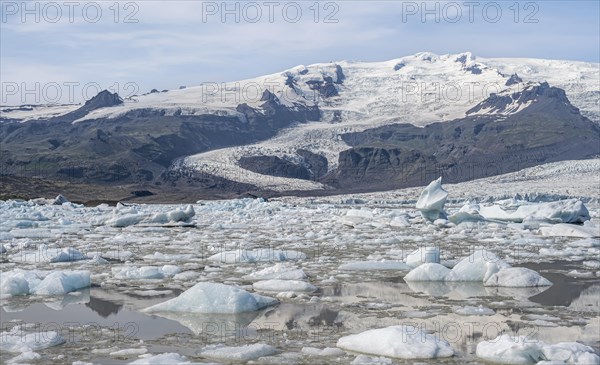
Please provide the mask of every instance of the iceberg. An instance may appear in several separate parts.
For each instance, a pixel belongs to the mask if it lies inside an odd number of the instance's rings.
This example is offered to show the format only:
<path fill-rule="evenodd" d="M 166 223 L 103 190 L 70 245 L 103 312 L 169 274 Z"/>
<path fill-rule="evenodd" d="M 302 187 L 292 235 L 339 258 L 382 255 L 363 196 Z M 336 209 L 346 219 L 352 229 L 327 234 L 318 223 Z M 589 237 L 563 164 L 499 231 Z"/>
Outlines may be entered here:
<path fill-rule="evenodd" d="M 337 343 L 337 347 L 353 352 L 402 359 L 432 359 L 437 358 L 450 357 L 454 355 L 454 350 L 447 341 L 441 340 L 434 335 L 428 334 L 413 326 L 392 326 L 386 328 L 370 330 L 357 334 L 346 336 L 339 339 Z"/>
<path fill-rule="evenodd" d="M 239 288 L 222 284 L 201 282 L 184 292 L 177 297 L 142 310 L 149 313 L 156 312 L 179 312 L 202 313 L 238 313 L 255 311 L 279 303 L 276 299 L 251 293 Z"/>
<path fill-rule="evenodd" d="M 532 364 L 541 363 L 578 364 L 595 365 L 600 364 L 600 358 L 591 347 L 575 342 L 566 342 L 555 344 L 546 344 L 545 342 L 522 336 L 514 337 L 508 334 L 504 334 L 492 340 L 480 342 L 477 346 L 476 351 L 477 357 L 492 362 L 500 364 Z"/>
<path fill-rule="evenodd" d="M 430 221 L 434 221 L 439 218 L 447 218 L 443 210 L 448 194 L 441 186 L 441 177 L 430 183 L 423 191 L 416 204 L 416 209 L 420 210 L 423 217 Z"/>

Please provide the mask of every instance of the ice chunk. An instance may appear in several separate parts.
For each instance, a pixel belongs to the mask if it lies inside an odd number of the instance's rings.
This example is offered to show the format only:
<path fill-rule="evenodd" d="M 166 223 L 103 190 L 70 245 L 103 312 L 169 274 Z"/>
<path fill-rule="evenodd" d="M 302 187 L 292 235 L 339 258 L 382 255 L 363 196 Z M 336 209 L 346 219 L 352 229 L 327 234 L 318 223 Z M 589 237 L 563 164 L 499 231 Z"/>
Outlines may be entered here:
<path fill-rule="evenodd" d="M 568 343 L 561 343 L 550 345 L 546 345 L 542 347 L 542 352 L 546 359 L 553 361 L 561 361 L 567 364 L 573 364 L 600 365 L 600 358 L 591 347 L 575 342 L 570 342 Z"/>
<path fill-rule="evenodd" d="M 341 356 L 345 355 L 345 352 L 337 348 L 331 348 L 329 347 L 322 349 L 317 348 L 313 347 L 302 347 L 301 352 L 309 355 L 316 356 Z"/>
<path fill-rule="evenodd" d="M 445 341 L 440 339 L 434 335 L 423 332 L 417 328 L 412 326 L 393 326 L 385 328 L 370 330 L 357 334 L 343 337 L 338 340 L 337 346 L 345 350 L 360 353 L 404 359 L 428 359 L 446 357 L 450 357 L 454 355 L 454 349 Z M 434 264 L 424 264 L 427 265 L 436 265 Z"/>
<path fill-rule="evenodd" d="M 226 251 L 210 256 L 208 259 L 212 261 L 227 263 L 261 262 L 277 262 L 299 260 L 306 259 L 306 255 L 302 252 L 289 250 L 282 250 L 266 248 L 264 249 L 245 250 L 241 249 L 233 251 Z"/>
<path fill-rule="evenodd" d="M 259 281 L 253 284 L 253 288 L 257 290 L 273 292 L 289 292 L 287 291 L 296 292 L 312 292 L 317 290 L 317 287 L 305 281 L 295 280 L 284 280 L 270 279 L 272 280 Z"/>
<path fill-rule="evenodd" d="M 467 203 L 457 212 L 449 216 L 448 219 L 451 223 L 458 224 L 465 222 L 472 222 L 481 221 L 485 219 L 479 214 L 480 206 L 477 204 Z"/>
<path fill-rule="evenodd" d="M 142 358 L 129 363 L 131 365 L 186 365 L 191 363 L 183 356 L 176 353 L 165 353 L 163 354 L 153 355 L 149 354 L 140 356 Z"/>
<path fill-rule="evenodd" d="M 243 279 L 252 281 L 263 280 L 275 279 L 282 280 L 303 280 L 307 278 L 306 274 L 302 269 L 298 269 L 292 266 L 288 265 L 284 263 L 278 263 L 273 266 L 264 269 L 244 276 Z"/>
<path fill-rule="evenodd" d="M 22 295 L 29 295 L 31 289 L 36 287 L 43 279 L 43 273 L 36 271 L 29 271 L 18 269 L 1 273 L 0 278 L 0 293 L 2 297 Z"/>
<path fill-rule="evenodd" d="M 545 359 L 542 350 L 542 343 L 533 339 L 522 336 L 515 337 L 505 334 L 492 340 L 480 342 L 476 348 L 476 355 L 480 358 L 492 362 L 500 364 L 533 364 Z"/>
<path fill-rule="evenodd" d="M 22 329 L 13 328 L 13 330 L 6 332 L 0 333 L 0 350 L 10 352 L 22 352 L 35 351 L 60 345 L 66 342 L 64 339 L 58 332 L 52 331 L 48 331 L 26 334 L 20 333 Z"/>
<path fill-rule="evenodd" d="M 493 275 L 485 282 L 484 286 L 518 287 L 528 287 L 549 286 L 553 285 L 550 281 L 541 276 L 536 272 L 527 268 L 517 267 L 507 267 L 502 269 Z"/>
<path fill-rule="evenodd" d="M 44 244 L 39 245 L 37 250 L 33 251 L 21 251 L 21 252 L 10 256 L 10 261 L 21 262 L 29 262 L 33 263 L 46 262 L 68 262 L 88 259 L 88 257 L 73 247 L 59 248 L 51 248 Z"/>
<path fill-rule="evenodd" d="M 380 261 L 368 261 L 354 262 L 343 264 L 338 267 L 339 270 L 356 271 L 369 271 L 398 270 L 402 271 L 407 270 L 411 270 L 412 267 L 401 261 L 385 260 Z"/>
<path fill-rule="evenodd" d="M 433 221 L 439 218 L 445 218 L 445 214 L 443 210 L 448 194 L 441 186 L 441 177 L 432 182 L 425 188 L 416 204 L 416 209 L 420 210 L 422 215 L 428 220 Z"/>
<path fill-rule="evenodd" d="M 480 215 L 487 219 L 491 219 L 516 222 L 518 223 L 530 220 L 547 221 L 555 223 L 582 223 L 590 219 L 589 211 L 581 201 L 574 199 L 570 199 L 552 202 L 540 203 L 525 203 L 521 205 L 515 210 L 506 210 L 501 205 L 481 206 L 479 211 Z"/>
<path fill-rule="evenodd" d="M 54 272 L 46 276 L 38 285 L 33 288 L 32 293 L 39 295 L 52 296 L 63 295 L 79 289 L 90 287 L 91 283 L 90 275 L 90 271 L 62 271 L 58 272 Z"/>
<path fill-rule="evenodd" d="M 579 238 L 589 238 L 600 237 L 600 227 L 597 226 L 587 225 L 582 226 L 562 223 L 549 226 L 541 226 L 539 229 L 540 233 L 544 236 L 576 237 Z"/>
<path fill-rule="evenodd" d="M 177 297 L 162 303 L 157 304 L 143 310 L 146 312 L 181 312 L 204 313 L 231 313 L 252 312 L 268 306 L 274 305 L 279 302 L 275 299 L 251 293 L 239 288 L 222 284 L 201 282 L 184 292 Z"/>
<path fill-rule="evenodd" d="M 479 307 L 467 306 L 453 309 L 454 313 L 461 315 L 468 316 L 474 315 L 481 316 L 486 316 L 495 314 L 495 311 L 489 308 L 484 307 L 480 305 Z"/>
<path fill-rule="evenodd" d="M 445 281 L 451 275 L 452 271 L 446 267 L 440 264 L 436 263 L 426 263 L 417 267 L 409 272 L 403 279 L 407 282 L 432 281 Z"/>
<path fill-rule="evenodd" d="M 474 252 L 474 253 L 458 262 L 452 269 L 453 274 L 452 281 L 472 281 L 485 282 L 495 273 L 501 269 L 509 266 L 508 264 L 499 258 L 495 254 L 488 250 L 481 249 Z"/>
<path fill-rule="evenodd" d="M 133 266 L 129 266 L 113 267 L 112 270 L 113 275 L 118 279 L 128 279 L 132 280 L 149 279 L 161 279 L 167 277 L 172 277 L 180 272 L 179 266 L 171 265 L 165 265 L 161 267 L 153 266 L 145 266 L 141 267 Z"/>
<path fill-rule="evenodd" d="M 421 247 L 407 256 L 405 261 L 407 265 L 412 267 L 416 267 L 424 263 L 440 263 L 440 251 L 438 247 Z"/>
<path fill-rule="evenodd" d="M 483 341 L 477 345 L 476 353 L 478 357 L 490 361 L 501 364 L 532 364 L 551 363 L 574 364 L 600 364 L 600 358 L 591 347 L 575 342 L 566 343 L 561 343 L 550 345 L 543 342 L 522 336 L 514 337 L 505 334 L 500 336 L 493 340 L 489 341 Z"/>
<path fill-rule="evenodd" d="M 257 343 L 255 344 L 233 347 L 217 345 L 208 347 L 202 350 L 200 354 L 203 356 L 220 360 L 231 361 L 250 361 L 262 357 L 274 355 L 277 351 L 275 347 L 269 345 Z"/>
<path fill-rule="evenodd" d="M 363 355 L 359 355 L 352 361 L 351 365 L 391 365 L 393 364 L 392 359 L 384 357 L 374 357 Z"/>

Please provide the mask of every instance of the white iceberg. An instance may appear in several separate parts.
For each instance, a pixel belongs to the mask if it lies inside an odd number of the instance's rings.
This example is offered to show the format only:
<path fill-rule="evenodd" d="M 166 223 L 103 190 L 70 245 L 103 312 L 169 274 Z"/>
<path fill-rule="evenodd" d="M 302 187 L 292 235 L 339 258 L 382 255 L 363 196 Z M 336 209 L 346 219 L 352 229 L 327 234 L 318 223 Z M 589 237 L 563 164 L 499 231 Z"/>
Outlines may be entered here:
<path fill-rule="evenodd" d="M 90 272 L 81 270 L 73 271 L 56 271 L 49 273 L 35 270 L 28 271 L 16 269 L 12 271 L 2 273 L 0 283 L 0 292 L 3 297 L 32 294 L 48 296 L 57 296 L 66 294 L 70 292 L 89 287 L 91 286 Z"/>
<path fill-rule="evenodd" d="M 182 293 L 177 297 L 144 309 L 143 312 L 179 312 L 202 313 L 237 313 L 257 311 L 262 308 L 277 304 L 278 300 L 271 298 L 251 293 L 239 288 L 222 284 L 201 282 Z"/>
<path fill-rule="evenodd" d="M 484 206 L 480 206 L 479 214 L 487 219 L 516 222 L 519 223 L 525 221 L 537 220 L 538 221 L 546 221 L 554 223 L 582 223 L 590 219 L 589 211 L 582 202 L 576 199 L 569 199 L 551 202 L 539 203 L 528 203 L 524 202 L 514 210 L 513 207 L 504 207 L 500 205 Z"/>
<path fill-rule="evenodd" d="M 452 277 L 448 280 L 455 281 L 470 281 L 485 282 L 495 273 L 501 269 L 509 266 L 509 265 L 492 252 L 484 249 L 476 250 L 473 254 L 472 254 L 458 262 L 452 269 Z"/>
<path fill-rule="evenodd" d="M 8 352 L 22 352 L 36 351 L 60 345 L 66 342 L 64 339 L 58 332 L 52 331 L 46 331 L 27 334 L 19 333 L 23 330 L 14 328 L 11 331 L 0 333 L 0 350 Z"/>
<path fill-rule="evenodd" d="M 506 267 L 495 273 L 487 280 L 485 282 L 485 286 L 515 287 L 529 287 L 550 286 L 553 284 L 548 280 L 541 276 L 535 271 L 521 267 Z"/>
<path fill-rule="evenodd" d="M 557 363 L 568 364 L 595 365 L 600 364 L 600 358 L 591 347 L 576 342 L 552 344 L 547 344 L 542 341 L 537 340 L 523 336 L 514 337 L 507 334 L 504 334 L 492 340 L 480 342 L 477 346 L 476 351 L 477 357 L 492 362 L 500 364 L 514 364 L 519 365 L 524 364 Z"/>
<path fill-rule="evenodd" d="M 563 223 L 547 226 L 540 226 L 539 231 L 543 236 L 560 237 L 592 238 L 600 237 L 600 227 L 591 225 L 588 220 L 587 224 L 581 225 L 567 224 Z"/>
<path fill-rule="evenodd" d="M 133 266 L 128 266 L 114 267 L 111 269 L 115 278 L 120 279 L 136 280 L 145 279 L 159 279 L 172 277 L 179 273 L 180 271 L 179 267 L 174 265 L 165 265 L 161 267 L 155 266 L 145 266 L 141 267 Z"/>
<path fill-rule="evenodd" d="M 244 361 L 244 362 L 256 359 L 262 357 L 274 355 L 278 352 L 274 346 L 258 343 L 248 345 L 232 347 L 233 346 L 224 346 L 220 345 L 210 346 L 202 350 L 200 354 L 205 357 L 213 358 L 218 360 L 233 361 Z"/>
<path fill-rule="evenodd" d="M 274 279 L 281 280 L 303 280 L 307 278 L 305 272 L 301 269 L 288 265 L 285 263 L 277 263 L 275 265 L 250 274 L 244 276 L 243 279 L 253 281 Z"/>
<path fill-rule="evenodd" d="M 440 264 L 436 263 L 426 263 L 417 267 L 409 272 L 403 279 L 407 282 L 436 281 L 445 281 L 449 278 L 452 273 L 452 271 L 446 267 Z"/>
<path fill-rule="evenodd" d="M 338 347 L 348 351 L 359 353 L 403 359 L 428 359 L 450 357 L 454 355 L 454 349 L 445 341 L 440 339 L 434 335 L 428 334 L 413 326 L 392 326 L 386 328 L 370 330 L 357 334 L 346 336 L 339 339 L 337 343 Z"/>
<path fill-rule="evenodd" d="M 423 264 L 410 271 L 403 279 L 407 282 L 482 282 L 485 286 L 498 287 L 532 287 L 549 286 L 553 284 L 533 270 L 522 268 L 513 268 L 507 263 L 500 259 L 494 254 L 485 250 L 479 250 L 467 257 L 463 259 L 451 269 L 436 263 L 429 263 Z"/>
<path fill-rule="evenodd" d="M 423 217 L 431 221 L 433 221 L 439 218 L 445 218 L 445 214 L 443 211 L 448 194 L 441 186 L 441 177 L 430 183 L 423 191 L 416 204 L 416 209 L 420 210 Z"/>
<path fill-rule="evenodd" d="M 476 356 L 482 359 L 499 364 L 513 364 L 517 365 L 534 364 L 545 359 L 542 350 L 542 342 L 522 336 L 514 337 L 508 334 L 504 334 L 492 340 L 478 343 L 476 350 Z"/>
<path fill-rule="evenodd" d="M 48 247 L 45 243 L 38 246 L 37 250 L 29 251 L 25 250 L 10 256 L 10 260 L 16 262 L 27 262 L 32 263 L 49 262 L 53 263 L 60 262 L 68 262 L 85 260 L 89 257 L 73 247 L 59 248 L 54 248 Z"/>

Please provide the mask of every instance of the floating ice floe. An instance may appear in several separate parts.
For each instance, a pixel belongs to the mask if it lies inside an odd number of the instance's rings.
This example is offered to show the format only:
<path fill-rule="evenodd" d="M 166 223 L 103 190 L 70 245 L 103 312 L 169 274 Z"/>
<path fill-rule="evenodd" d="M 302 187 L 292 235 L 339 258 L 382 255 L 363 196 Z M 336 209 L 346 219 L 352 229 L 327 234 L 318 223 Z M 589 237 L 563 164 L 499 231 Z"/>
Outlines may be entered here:
<path fill-rule="evenodd" d="M 328 347 L 323 349 L 312 347 L 303 347 L 300 352 L 313 356 L 321 356 L 325 357 L 330 356 L 342 356 L 346 353 L 344 351 L 338 348 L 332 348 Z"/>
<path fill-rule="evenodd" d="M 553 284 L 533 270 L 522 268 L 513 268 L 507 263 L 500 259 L 493 253 L 483 250 L 479 250 L 456 264 L 451 270 L 440 264 L 434 263 L 429 263 L 423 264 L 410 271 L 403 279 L 407 282 L 420 282 L 424 281 L 443 282 L 482 282 L 486 286 L 511 287 L 530 287 L 549 286 Z"/>
<path fill-rule="evenodd" d="M 476 307 L 472 306 L 468 306 L 456 308 L 453 311 L 454 313 L 465 316 L 487 316 L 495 314 L 494 310 L 480 305 L 480 306 Z"/>
<path fill-rule="evenodd" d="M 492 340 L 480 342 L 477 346 L 476 351 L 477 357 L 499 364 L 535 364 L 544 361 L 549 361 L 554 363 L 590 365 L 600 364 L 600 357 L 596 355 L 591 347 L 578 343 L 561 343 L 550 345 L 538 340 L 533 339 L 525 336 L 513 336 L 505 334 Z"/>
<path fill-rule="evenodd" d="M 253 284 L 253 289 L 262 291 L 275 292 L 313 292 L 317 290 L 317 287 L 305 281 L 297 280 L 286 280 L 273 279 L 269 280 L 259 281 Z"/>
<path fill-rule="evenodd" d="M 176 353 L 165 353 L 163 354 L 154 355 L 150 354 L 141 355 L 139 359 L 129 363 L 131 365 L 185 365 L 192 364 L 185 357 Z"/>
<path fill-rule="evenodd" d="M 200 353 L 202 356 L 218 360 L 233 361 L 248 361 L 260 358 L 261 357 L 270 356 L 276 354 L 277 352 L 276 348 L 270 345 L 257 343 L 248 345 L 231 347 L 233 346 L 214 345 L 204 348 Z"/>
<path fill-rule="evenodd" d="M 226 251 L 218 253 L 209 257 L 207 260 L 224 263 L 237 263 L 260 262 L 278 262 L 287 261 L 304 260 L 307 256 L 302 252 L 290 250 L 282 250 L 267 248 L 263 249 L 256 249 L 248 250 L 240 249 L 232 251 Z"/>
<path fill-rule="evenodd" d="M 515 203 L 508 206 L 504 206 L 497 204 L 489 206 L 481 205 L 478 210 L 476 205 L 469 204 L 461 209 L 474 215 L 480 216 L 486 219 L 519 223 L 525 221 L 544 221 L 554 223 L 582 223 L 590 219 L 589 211 L 582 202 L 576 199 L 569 199 L 551 202 L 537 203 L 519 202 L 515 210 Z"/>
<path fill-rule="evenodd" d="M 49 262 L 53 263 L 60 262 L 69 262 L 89 259 L 86 255 L 72 247 L 60 248 L 55 248 L 49 247 L 45 244 L 40 244 L 37 249 L 33 251 L 23 250 L 20 252 L 9 256 L 10 261 L 17 262 L 27 262 L 32 263 Z"/>
<path fill-rule="evenodd" d="M 548 226 L 540 226 L 539 231 L 543 236 L 577 237 L 578 238 L 591 238 L 600 237 L 600 226 L 595 226 L 590 223 L 590 221 L 586 221 L 584 225 L 580 225 L 566 224 L 562 223 Z"/>
<path fill-rule="evenodd" d="M 161 267 L 155 266 L 145 266 L 141 267 L 133 266 L 112 267 L 112 273 L 116 279 L 128 279 L 132 280 L 147 279 L 159 279 L 172 277 L 179 273 L 180 271 L 179 267 L 174 265 L 165 265 Z"/>
<path fill-rule="evenodd" d="M 275 279 L 280 280 L 303 280 L 307 278 L 307 277 L 304 271 L 293 266 L 289 265 L 285 263 L 278 263 L 273 266 L 249 274 L 242 277 L 244 280 L 255 281 Z"/>
<path fill-rule="evenodd" d="M 127 207 L 119 203 L 112 213 L 111 217 L 105 221 L 105 224 L 115 227 L 124 227 L 141 224 L 146 225 L 163 225 L 182 224 L 189 223 L 196 214 L 192 205 L 188 205 L 185 209 L 177 209 L 164 213 L 160 212 L 155 214 L 143 213 L 138 212 L 134 207 Z"/>
<path fill-rule="evenodd" d="M 177 297 L 144 309 L 143 312 L 179 312 L 202 313 L 239 313 L 256 311 L 265 307 L 277 304 L 278 300 L 271 298 L 251 293 L 239 288 L 222 284 L 201 282 L 182 293 Z"/>
<path fill-rule="evenodd" d="M 423 191 L 416 204 L 416 209 L 420 210 L 423 217 L 431 221 L 434 221 L 439 218 L 446 218 L 446 215 L 443 210 L 448 194 L 448 192 L 443 189 L 441 183 L 441 177 L 430 183 Z"/>
<path fill-rule="evenodd" d="M 353 352 L 381 356 L 403 359 L 428 359 L 450 357 L 454 355 L 454 349 L 445 341 L 440 339 L 434 335 L 428 334 L 413 326 L 393 326 L 385 328 L 370 330 L 361 333 L 340 338 L 337 343 L 337 347 Z"/>
<path fill-rule="evenodd" d="M 347 211 L 345 215 L 340 217 L 338 220 L 341 223 L 350 226 L 354 226 L 360 224 L 366 223 L 372 221 L 374 217 L 372 210 L 362 209 L 351 209 Z"/>
<path fill-rule="evenodd" d="M 8 352 L 19 353 L 25 353 L 44 349 L 60 345 L 66 342 L 64 339 L 58 332 L 52 331 L 48 331 L 25 334 L 21 332 L 23 330 L 16 328 L 10 331 L 0 333 L 0 350 Z"/>
<path fill-rule="evenodd" d="M 32 294 L 48 296 L 57 296 L 91 286 L 90 271 L 55 271 L 50 273 L 36 270 L 29 271 L 18 269 L 6 272 L 3 272 L 0 279 L 0 291 L 1 295 L 6 297 L 10 296 L 27 295 Z"/>
<path fill-rule="evenodd" d="M 69 203 L 69 200 L 62 195 L 59 194 L 56 198 L 52 199 L 42 198 L 38 198 L 30 200 L 30 202 L 36 205 L 61 205 L 64 203 Z"/>
<path fill-rule="evenodd" d="M 352 271 L 373 271 L 398 270 L 407 271 L 412 269 L 412 267 L 401 261 L 387 260 L 383 260 L 379 261 L 366 261 L 352 262 L 340 265 L 338 268 L 339 270 Z"/>
<path fill-rule="evenodd" d="M 506 267 L 493 274 L 484 284 L 486 286 L 515 287 L 529 287 L 552 286 L 551 282 L 534 271 L 526 268 L 518 267 Z"/>

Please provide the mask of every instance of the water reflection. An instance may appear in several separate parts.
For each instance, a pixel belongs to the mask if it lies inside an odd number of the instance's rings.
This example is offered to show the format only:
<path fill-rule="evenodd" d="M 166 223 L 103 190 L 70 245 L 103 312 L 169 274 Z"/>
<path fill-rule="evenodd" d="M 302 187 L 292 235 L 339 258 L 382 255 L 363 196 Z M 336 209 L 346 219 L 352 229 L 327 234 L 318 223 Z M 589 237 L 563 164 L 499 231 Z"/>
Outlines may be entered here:
<path fill-rule="evenodd" d="M 89 300 L 85 305 L 92 310 L 105 319 L 111 315 L 116 314 L 123 308 L 123 304 L 121 303 L 111 301 L 91 296 Z"/>

